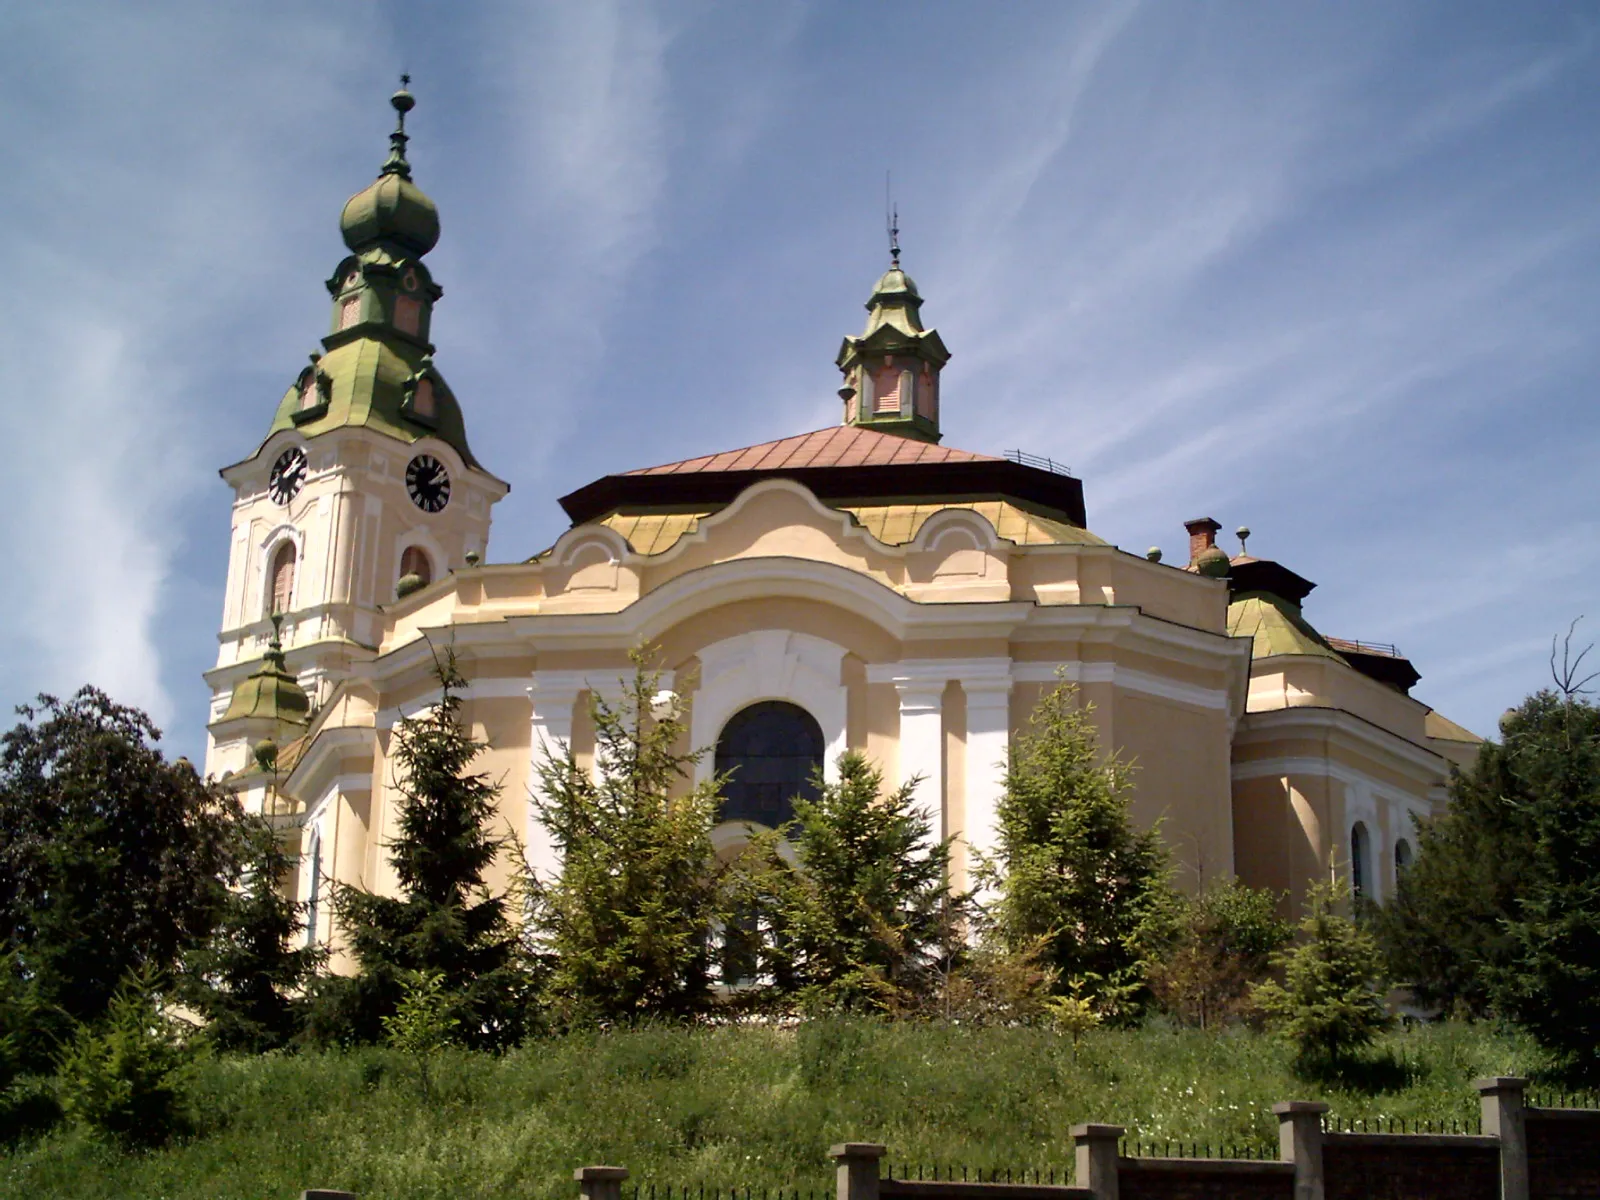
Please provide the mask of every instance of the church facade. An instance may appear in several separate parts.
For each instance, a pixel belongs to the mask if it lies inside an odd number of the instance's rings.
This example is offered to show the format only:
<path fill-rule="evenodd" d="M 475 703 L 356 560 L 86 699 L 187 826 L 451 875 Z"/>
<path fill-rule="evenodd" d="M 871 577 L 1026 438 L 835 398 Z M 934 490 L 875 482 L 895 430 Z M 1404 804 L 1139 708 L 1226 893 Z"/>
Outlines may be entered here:
<path fill-rule="evenodd" d="M 1189 887 L 1228 875 L 1297 896 L 1334 874 L 1381 900 L 1409 858 L 1412 820 L 1442 804 L 1450 764 L 1470 762 L 1479 740 L 1407 694 L 1418 674 L 1398 651 L 1323 636 L 1303 614 L 1312 584 L 1281 564 L 1217 547 L 1217 521 L 1191 520 L 1188 563 L 1120 551 L 1088 530 L 1082 483 L 1046 461 L 967 452 L 940 444 L 941 374 L 950 352 L 922 319 L 920 292 L 896 259 L 872 289 L 865 329 L 839 347 L 841 424 L 771 442 L 608 475 L 560 499 L 572 525 L 548 550 L 520 562 L 489 559 L 491 510 L 509 489 L 469 449 L 463 408 L 435 364 L 429 319 L 442 293 L 423 261 L 440 236 L 436 208 L 411 179 L 403 120 L 413 101 L 404 90 L 392 99 L 400 120 L 378 180 L 347 202 L 340 223 L 348 251 L 327 281 L 333 316 L 320 350 L 291 381 L 256 452 L 221 472 L 234 493 L 230 555 L 206 767 L 299 841 L 298 898 L 315 901 L 329 878 L 382 891 L 395 886 L 385 849 L 396 827 L 394 739 L 398 721 L 437 700 L 434 650 L 449 644 L 466 679 L 464 718 L 488 747 L 480 766 L 502 782 L 501 811 L 541 874 L 561 867 L 529 801 L 541 755 L 566 746 L 593 764 L 589 697 L 619 692 L 634 646 L 650 645 L 684 707 L 703 773 L 732 768 L 718 844 L 735 844 L 752 823 L 777 824 L 814 764 L 830 774 L 841 751 L 859 748 L 895 783 L 912 780 L 937 832 L 956 838 L 955 884 L 965 884 L 972 850 L 992 847 L 1004 757 L 1044 689 L 1068 679 L 1092 707 L 1102 744 L 1135 761 L 1134 819 L 1161 825 Z M 314 937 L 331 937 L 326 906 L 311 911 Z"/>

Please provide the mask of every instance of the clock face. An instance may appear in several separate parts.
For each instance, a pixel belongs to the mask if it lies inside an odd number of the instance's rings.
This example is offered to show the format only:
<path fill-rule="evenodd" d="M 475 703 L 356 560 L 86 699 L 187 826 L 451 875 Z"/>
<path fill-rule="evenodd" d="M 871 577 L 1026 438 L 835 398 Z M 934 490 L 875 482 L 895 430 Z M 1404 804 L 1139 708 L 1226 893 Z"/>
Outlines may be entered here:
<path fill-rule="evenodd" d="M 450 497 L 451 484 L 445 465 L 429 455 L 420 455 L 411 460 L 406 471 L 406 484 L 408 493 L 415 504 L 425 512 L 436 513 L 445 509 Z"/>
<path fill-rule="evenodd" d="M 272 500 L 281 505 L 287 505 L 300 490 L 305 480 L 307 471 L 307 460 L 303 449 L 296 447 L 284 451 L 275 462 L 269 476 L 269 494 Z"/>

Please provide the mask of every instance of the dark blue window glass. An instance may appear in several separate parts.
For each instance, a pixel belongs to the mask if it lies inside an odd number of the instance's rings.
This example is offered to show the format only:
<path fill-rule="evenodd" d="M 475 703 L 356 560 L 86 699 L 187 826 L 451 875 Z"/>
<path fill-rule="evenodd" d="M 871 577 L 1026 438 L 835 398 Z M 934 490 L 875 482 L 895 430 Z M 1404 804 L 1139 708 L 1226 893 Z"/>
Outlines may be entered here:
<path fill-rule="evenodd" d="M 775 828 L 793 819 L 793 798 L 797 795 L 814 800 L 818 794 L 813 776 L 823 763 L 824 741 L 820 726 L 806 710 L 784 701 L 763 701 L 742 710 L 729 720 L 718 742 L 715 755 L 715 770 L 731 776 L 723 787 L 722 820 L 747 821 Z"/>

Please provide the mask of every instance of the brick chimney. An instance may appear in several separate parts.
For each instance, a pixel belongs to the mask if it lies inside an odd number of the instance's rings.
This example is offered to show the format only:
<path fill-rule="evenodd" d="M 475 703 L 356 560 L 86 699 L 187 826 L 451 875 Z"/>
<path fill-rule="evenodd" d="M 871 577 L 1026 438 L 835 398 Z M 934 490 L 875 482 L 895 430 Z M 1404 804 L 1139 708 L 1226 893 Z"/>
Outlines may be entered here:
<path fill-rule="evenodd" d="M 1192 568 L 1202 551 L 1215 547 L 1216 534 L 1221 530 L 1220 523 L 1209 517 L 1203 517 L 1184 522 L 1190 538 L 1190 554 L 1189 564 Z"/>

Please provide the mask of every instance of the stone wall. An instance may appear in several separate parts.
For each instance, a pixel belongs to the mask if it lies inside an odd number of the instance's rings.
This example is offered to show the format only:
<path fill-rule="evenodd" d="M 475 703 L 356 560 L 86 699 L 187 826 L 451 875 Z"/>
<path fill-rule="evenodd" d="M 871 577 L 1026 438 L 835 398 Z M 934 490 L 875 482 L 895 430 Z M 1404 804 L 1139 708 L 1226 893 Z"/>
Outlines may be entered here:
<path fill-rule="evenodd" d="M 1528 1200 L 1563 1200 L 1600 1197 L 1600 1112 L 1588 1110 L 1531 1108 L 1525 1112 L 1525 1130 L 1529 1175 Z"/>

